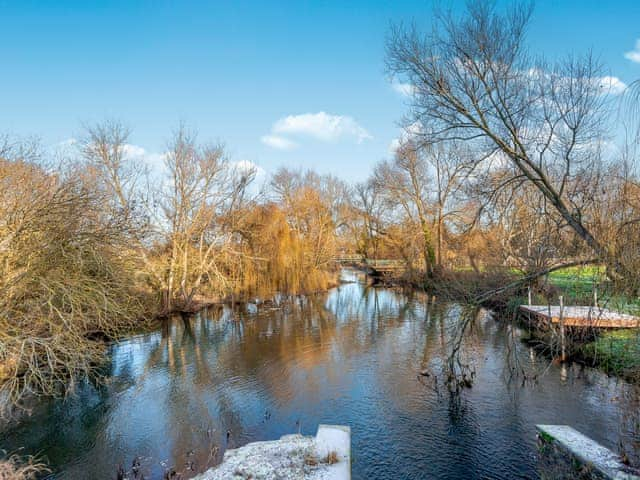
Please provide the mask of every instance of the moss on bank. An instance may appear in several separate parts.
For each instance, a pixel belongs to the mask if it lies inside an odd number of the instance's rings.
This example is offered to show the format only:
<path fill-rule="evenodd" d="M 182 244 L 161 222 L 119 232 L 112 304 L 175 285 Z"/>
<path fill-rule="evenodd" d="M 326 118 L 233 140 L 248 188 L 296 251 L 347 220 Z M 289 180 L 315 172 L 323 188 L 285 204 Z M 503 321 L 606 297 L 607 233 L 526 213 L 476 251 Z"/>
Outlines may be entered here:
<path fill-rule="evenodd" d="M 613 375 L 620 376 L 635 381 L 640 380 L 640 330 L 630 330 L 614 330 L 601 333 L 594 341 L 585 344 L 581 346 L 578 353 L 588 364 L 600 367 L 608 373 Z"/>

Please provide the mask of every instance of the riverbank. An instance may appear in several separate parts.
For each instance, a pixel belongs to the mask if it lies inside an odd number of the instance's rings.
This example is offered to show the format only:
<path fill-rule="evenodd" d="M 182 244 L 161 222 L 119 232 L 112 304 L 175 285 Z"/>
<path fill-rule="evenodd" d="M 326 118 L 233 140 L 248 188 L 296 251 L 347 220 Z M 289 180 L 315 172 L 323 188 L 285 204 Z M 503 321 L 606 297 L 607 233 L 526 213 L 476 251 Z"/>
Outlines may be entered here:
<path fill-rule="evenodd" d="M 573 331 L 570 360 L 599 369 L 610 375 L 635 383 L 640 383 L 640 329 L 596 329 L 584 328 Z M 584 267 L 572 267 L 556 271 L 549 275 L 548 284 L 553 288 L 552 293 L 556 298 L 562 295 L 565 305 L 591 305 L 595 302 L 611 310 L 636 316 L 640 315 L 640 299 L 615 292 L 614 288 L 607 279 L 604 269 L 598 266 L 586 266 Z M 518 302 L 525 304 L 529 301 L 525 295 L 512 302 L 512 309 Z M 533 294 L 533 302 L 546 301 L 544 296 Z"/>
<path fill-rule="evenodd" d="M 609 374 L 614 375 L 635 383 L 640 383 L 640 332 L 636 330 L 613 330 L 599 334 L 595 339 L 580 346 L 577 353 L 578 359 L 589 365 L 596 365 Z"/>

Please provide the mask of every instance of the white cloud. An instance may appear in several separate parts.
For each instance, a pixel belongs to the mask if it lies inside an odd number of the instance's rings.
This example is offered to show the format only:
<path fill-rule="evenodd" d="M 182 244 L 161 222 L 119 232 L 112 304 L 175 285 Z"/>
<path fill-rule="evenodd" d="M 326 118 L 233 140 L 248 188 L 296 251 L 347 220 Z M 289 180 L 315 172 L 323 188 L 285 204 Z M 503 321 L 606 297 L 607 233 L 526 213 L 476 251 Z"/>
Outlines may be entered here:
<path fill-rule="evenodd" d="M 54 145 L 54 148 L 59 147 L 65 147 L 72 146 L 77 144 L 77 139 L 73 138 L 68 138 L 68 139 L 61 141 Z"/>
<path fill-rule="evenodd" d="M 627 89 L 627 85 L 618 77 L 614 76 L 604 76 L 600 77 L 593 77 L 587 80 L 588 84 L 596 86 L 602 89 L 602 94 L 607 95 L 617 95 L 621 94 Z M 576 79 L 569 77 L 565 77 L 552 74 L 536 68 L 531 68 L 525 72 L 530 77 L 535 80 L 549 80 L 558 82 L 557 88 L 570 86 Z M 638 53 L 640 60 L 640 50 Z"/>
<path fill-rule="evenodd" d="M 394 90 L 401 95 L 407 97 L 414 96 L 416 89 L 414 85 L 407 83 L 396 82 L 392 82 L 391 85 Z"/>
<path fill-rule="evenodd" d="M 55 158 L 59 159 L 70 158 L 77 153 L 77 140 L 74 138 L 69 138 L 48 146 L 48 152 Z"/>
<path fill-rule="evenodd" d="M 388 148 L 390 154 L 394 155 L 400 146 L 404 143 L 424 133 L 424 126 L 420 121 L 416 121 L 402 129 L 399 137 L 392 140 Z"/>
<path fill-rule="evenodd" d="M 142 147 L 135 145 L 130 144 L 126 144 L 123 148 L 123 153 L 128 156 L 137 158 L 146 156 L 147 155 L 146 150 Z"/>
<path fill-rule="evenodd" d="M 636 40 L 636 41 L 634 49 L 625 53 L 624 56 L 627 59 L 635 63 L 640 63 L 640 39 Z"/>
<path fill-rule="evenodd" d="M 252 196 L 258 195 L 264 188 L 265 183 L 268 179 L 267 173 L 264 168 L 249 160 L 245 159 L 233 162 L 230 164 L 239 174 L 246 174 L 252 171 L 254 172 L 253 181 L 247 186 L 247 193 Z"/>
<path fill-rule="evenodd" d="M 599 86 L 605 90 L 609 94 L 614 95 L 618 95 L 623 93 L 626 89 L 627 85 L 617 77 L 613 76 L 605 76 L 598 79 Z M 638 54 L 640 55 L 640 51 Z"/>
<path fill-rule="evenodd" d="M 138 145 L 130 144 L 126 144 L 123 148 L 124 154 L 130 158 L 142 162 L 152 171 L 160 172 L 166 170 L 165 161 L 167 154 L 166 152 L 161 153 L 157 152 L 148 152 L 145 148 Z"/>
<path fill-rule="evenodd" d="M 243 173 L 247 173 L 253 170 L 256 176 L 265 175 L 265 170 L 261 167 L 254 163 L 248 160 L 241 160 L 239 161 L 233 162 L 233 166 L 235 167 L 237 171 Z"/>
<path fill-rule="evenodd" d="M 291 150 L 297 147 L 296 143 L 286 138 L 280 136 L 274 135 L 265 135 L 261 137 L 261 142 L 270 147 L 282 150 Z"/>
<path fill-rule="evenodd" d="M 145 153 L 143 158 L 147 165 L 151 168 L 166 169 L 165 161 L 167 157 L 167 152 L 163 153 Z"/>
<path fill-rule="evenodd" d="M 297 115 L 290 115 L 276 121 L 272 128 L 272 132 L 277 134 L 309 136 L 322 141 L 333 142 L 343 138 L 353 138 L 359 143 L 374 138 L 350 116 L 331 115 L 322 111 L 317 113 L 308 113 Z"/>

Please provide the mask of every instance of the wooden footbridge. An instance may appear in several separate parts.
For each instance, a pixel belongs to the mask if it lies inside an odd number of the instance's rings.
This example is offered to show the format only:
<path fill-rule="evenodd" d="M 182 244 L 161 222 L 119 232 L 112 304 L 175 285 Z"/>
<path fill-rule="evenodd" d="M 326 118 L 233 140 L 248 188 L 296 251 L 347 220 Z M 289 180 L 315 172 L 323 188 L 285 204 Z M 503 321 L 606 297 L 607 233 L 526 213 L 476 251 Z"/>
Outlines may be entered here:
<path fill-rule="evenodd" d="M 635 316 L 614 311 L 604 308 L 596 306 L 572 306 L 546 305 L 521 305 L 520 310 L 532 319 L 558 325 L 562 324 L 567 327 L 616 328 L 640 328 L 640 318 Z"/>
<path fill-rule="evenodd" d="M 387 259 L 372 259 L 366 258 L 360 255 L 343 255 L 334 258 L 335 262 L 340 264 L 353 267 L 361 270 L 373 277 L 379 277 L 390 276 L 401 273 L 407 270 L 406 264 L 403 260 Z"/>
<path fill-rule="evenodd" d="M 630 315 L 600 307 L 597 302 L 592 306 L 564 306 L 563 297 L 559 296 L 560 305 L 520 305 L 520 311 L 527 315 L 531 324 L 546 325 L 557 331 L 560 341 L 560 361 L 566 361 L 566 343 L 567 329 L 586 328 L 604 329 L 609 328 L 640 328 L 640 318 Z"/>

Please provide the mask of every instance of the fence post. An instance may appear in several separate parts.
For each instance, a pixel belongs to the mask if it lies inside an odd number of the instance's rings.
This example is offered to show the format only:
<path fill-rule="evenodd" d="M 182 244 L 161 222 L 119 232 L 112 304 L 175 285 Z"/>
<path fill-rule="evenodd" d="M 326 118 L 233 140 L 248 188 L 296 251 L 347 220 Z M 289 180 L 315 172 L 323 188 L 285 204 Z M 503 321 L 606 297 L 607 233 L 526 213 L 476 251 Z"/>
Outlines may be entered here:
<path fill-rule="evenodd" d="M 559 297 L 560 304 L 559 315 L 560 331 L 561 353 L 561 361 L 564 362 L 566 361 L 566 346 L 565 339 L 564 316 L 564 308 L 563 297 L 561 294 Z"/>

